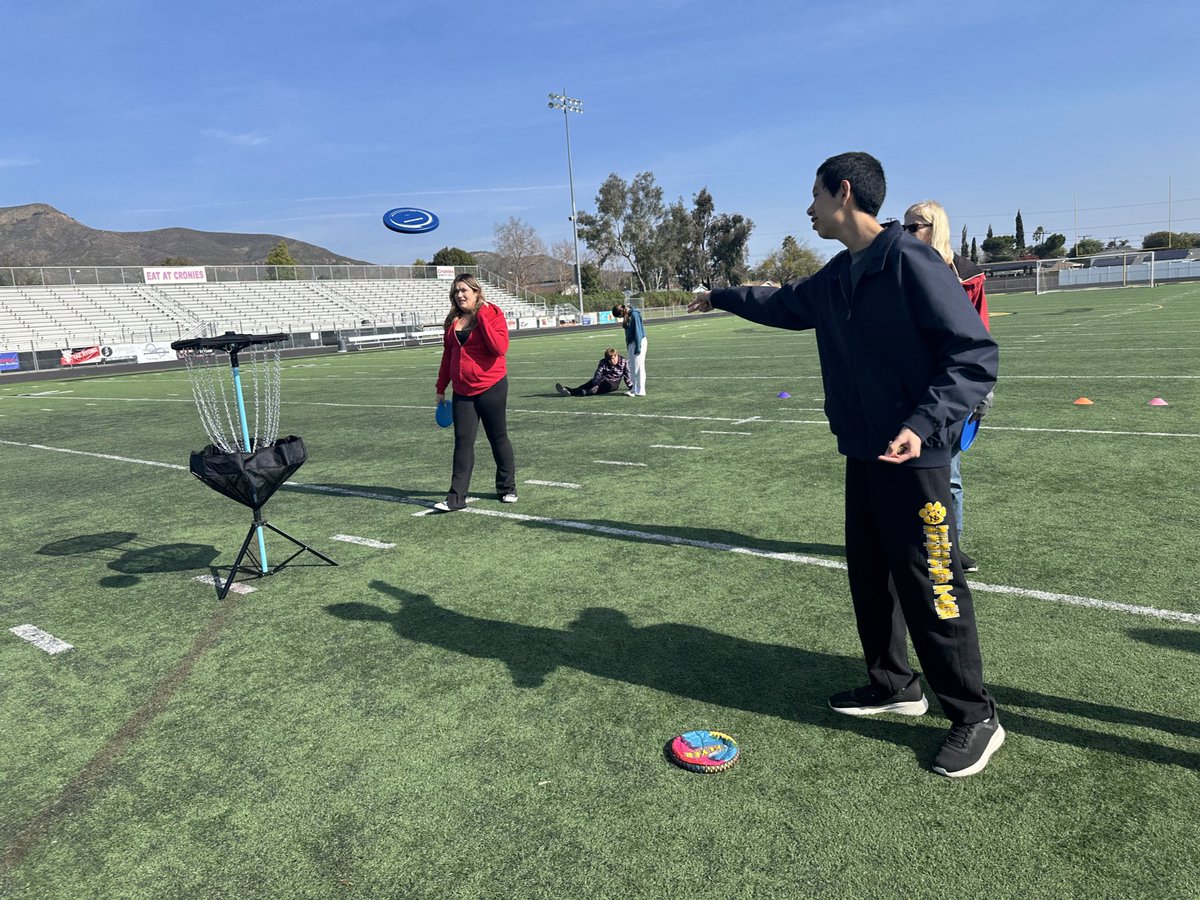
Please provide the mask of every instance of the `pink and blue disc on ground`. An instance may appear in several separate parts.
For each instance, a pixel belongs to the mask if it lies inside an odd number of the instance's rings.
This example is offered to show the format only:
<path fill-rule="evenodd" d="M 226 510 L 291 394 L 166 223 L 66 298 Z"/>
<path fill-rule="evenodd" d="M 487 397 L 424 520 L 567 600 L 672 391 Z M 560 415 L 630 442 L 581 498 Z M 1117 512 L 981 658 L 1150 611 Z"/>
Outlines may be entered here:
<path fill-rule="evenodd" d="M 673 738 L 667 748 L 670 759 L 678 765 L 691 771 L 703 773 L 710 773 L 723 771 L 733 766 L 741 755 L 736 741 L 729 735 L 719 732 L 701 729 L 685 732 Z"/>

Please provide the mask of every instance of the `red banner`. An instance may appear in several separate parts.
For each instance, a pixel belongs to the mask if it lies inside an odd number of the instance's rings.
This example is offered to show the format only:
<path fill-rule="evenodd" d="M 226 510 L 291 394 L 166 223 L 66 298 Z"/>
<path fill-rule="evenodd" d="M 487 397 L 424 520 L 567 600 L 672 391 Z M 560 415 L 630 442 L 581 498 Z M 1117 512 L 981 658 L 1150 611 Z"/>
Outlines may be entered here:
<path fill-rule="evenodd" d="M 63 350 L 61 354 L 61 364 L 66 366 L 90 363 L 99 363 L 102 358 L 100 346 L 94 346 L 80 349 Z"/>

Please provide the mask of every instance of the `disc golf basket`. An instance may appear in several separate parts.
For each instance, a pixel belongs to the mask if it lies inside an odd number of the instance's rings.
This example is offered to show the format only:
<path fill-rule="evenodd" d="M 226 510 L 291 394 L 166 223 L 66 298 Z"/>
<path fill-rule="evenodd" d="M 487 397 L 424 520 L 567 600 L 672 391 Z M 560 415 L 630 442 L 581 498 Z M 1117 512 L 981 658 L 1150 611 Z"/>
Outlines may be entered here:
<path fill-rule="evenodd" d="M 252 509 L 253 521 L 227 578 L 217 595 L 223 600 L 239 572 L 252 573 L 254 578 L 276 573 L 302 553 L 309 552 L 331 566 L 337 562 L 266 521 L 261 510 L 272 494 L 298 470 L 308 457 L 300 436 L 277 437 L 280 399 L 281 357 L 278 345 L 287 335 L 279 334 L 252 335 L 229 332 L 219 336 L 184 339 L 170 344 L 185 360 L 193 394 L 204 428 L 212 443 L 190 455 L 190 472 L 212 489 Z M 264 529 L 269 529 L 299 548 L 272 569 L 268 565 Z M 229 370 L 224 369 L 224 354 L 228 354 Z M 257 557 L 250 545 L 257 538 Z M 249 358 L 239 367 L 239 354 Z M 249 398 L 244 389 L 244 381 L 249 387 Z M 251 566 L 242 565 L 248 557 Z"/>

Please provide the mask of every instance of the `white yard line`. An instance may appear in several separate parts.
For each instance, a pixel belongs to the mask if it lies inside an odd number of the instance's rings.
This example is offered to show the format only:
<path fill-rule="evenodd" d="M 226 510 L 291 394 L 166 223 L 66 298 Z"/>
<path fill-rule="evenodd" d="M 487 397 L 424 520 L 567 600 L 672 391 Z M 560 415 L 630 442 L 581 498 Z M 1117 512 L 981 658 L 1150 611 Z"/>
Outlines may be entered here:
<path fill-rule="evenodd" d="M 383 542 L 369 538 L 340 534 L 336 534 L 329 539 L 333 540 L 365 546 L 378 549 L 392 549 L 397 545 L 394 543 Z"/>
<path fill-rule="evenodd" d="M 526 484 L 551 487 L 555 487 L 569 489 L 582 489 L 582 484 L 560 482 L 537 480 L 530 479 L 523 482 Z"/>
<path fill-rule="evenodd" d="M 53 656 L 74 648 L 72 645 L 42 630 L 31 624 L 20 625 L 8 629 L 11 633 Z"/>
<path fill-rule="evenodd" d="M 783 553 L 632 529 L 624 529 L 585 522 L 534 516 L 505 511 L 468 507 L 461 512 L 515 521 L 534 522 L 585 532 L 644 540 L 648 542 L 691 547 L 714 551 L 735 553 L 786 562 L 832 569 L 846 570 L 845 564 L 836 560 L 799 554 Z M 1171 621 L 1200 624 L 1200 613 L 1192 613 L 1013 586 L 971 581 L 972 590 L 1136 615 Z M 289 482 L 284 483 L 294 489 L 425 507 L 424 513 L 432 511 L 426 501 L 386 494 L 320 485 Z M 126 462 L 177 469 L 185 467 L 144 460 L 0 440 L 0 444 L 72 453 Z M 230 589 L 240 593 L 247 593 L 256 589 L 235 582 Z M 212 576 L 198 576 L 195 580 L 211 584 L 219 584 Z M 610 461 L 606 464 L 644 466 L 646 464 Z"/>

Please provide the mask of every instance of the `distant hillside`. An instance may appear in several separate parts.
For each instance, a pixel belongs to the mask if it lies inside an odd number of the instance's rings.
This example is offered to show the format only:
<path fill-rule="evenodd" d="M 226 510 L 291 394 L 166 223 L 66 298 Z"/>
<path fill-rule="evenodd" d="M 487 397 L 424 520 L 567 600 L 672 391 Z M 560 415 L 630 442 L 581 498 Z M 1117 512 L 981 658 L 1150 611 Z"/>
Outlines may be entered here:
<path fill-rule="evenodd" d="M 275 235 L 204 232 L 185 228 L 171 228 L 140 232 L 117 232 L 92 229 L 45 203 L 0 208 L 0 266 L 55 266 L 78 265 L 111 266 L 155 266 L 170 258 L 184 258 L 198 265 L 260 265 L 280 240 L 284 240 L 297 263 L 309 265 L 349 264 L 371 264 L 339 255 L 322 247 Z"/>

